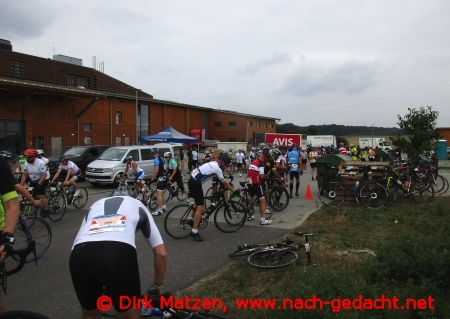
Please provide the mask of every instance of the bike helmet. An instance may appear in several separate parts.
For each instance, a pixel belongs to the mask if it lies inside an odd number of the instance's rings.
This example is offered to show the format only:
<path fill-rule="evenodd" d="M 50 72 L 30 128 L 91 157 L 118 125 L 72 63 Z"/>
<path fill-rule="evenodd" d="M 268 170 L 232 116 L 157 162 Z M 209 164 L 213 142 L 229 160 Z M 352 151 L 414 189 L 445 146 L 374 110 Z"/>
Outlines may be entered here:
<path fill-rule="evenodd" d="M 339 143 L 339 146 L 344 146 L 344 143 L 340 142 L 342 143 Z"/>
<path fill-rule="evenodd" d="M 272 154 L 272 155 L 274 159 L 278 159 L 279 155 L 280 157 L 281 152 L 277 149 L 273 149 Z"/>
<path fill-rule="evenodd" d="M 119 186 L 118 188 L 113 191 L 110 195 L 110 197 L 117 196 L 128 196 L 133 197 L 129 190 L 127 188 L 123 186 Z"/>
<path fill-rule="evenodd" d="M 172 153 L 170 152 L 165 152 L 164 155 L 164 157 L 172 157 Z"/>
<path fill-rule="evenodd" d="M 264 148 L 266 149 L 263 149 L 261 154 L 262 154 L 268 158 L 270 157 L 270 152 L 268 148 Z"/>
<path fill-rule="evenodd" d="M 44 155 L 44 151 L 41 149 L 37 149 L 36 152 L 37 155 Z"/>
<path fill-rule="evenodd" d="M 37 153 L 35 149 L 27 149 L 26 151 L 25 149 L 24 155 L 27 157 L 34 157 L 38 154 Z"/>
<path fill-rule="evenodd" d="M 133 160 L 133 157 L 130 155 L 126 157 L 127 162 L 129 160 Z"/>
<path fill-rule="evenodd" d="M 223 162 L 227 165 L 229 165 L 231 162 L 231 156 L 229 154 L 222 152 L 221 152 L 218 157 L 219 160 Z"/>
<path fill-rule="evenodd" d="M 155 148 L 151 148 L 151 152 L 154 153 L 159 153 L 159 152 L 158 148 L 154 147 Z"/>
<path fill-rule="evenodd" d="M 60 162 L 67 161 L 68 161 L 68 157 L 64 155 L 60 157 Z"/>

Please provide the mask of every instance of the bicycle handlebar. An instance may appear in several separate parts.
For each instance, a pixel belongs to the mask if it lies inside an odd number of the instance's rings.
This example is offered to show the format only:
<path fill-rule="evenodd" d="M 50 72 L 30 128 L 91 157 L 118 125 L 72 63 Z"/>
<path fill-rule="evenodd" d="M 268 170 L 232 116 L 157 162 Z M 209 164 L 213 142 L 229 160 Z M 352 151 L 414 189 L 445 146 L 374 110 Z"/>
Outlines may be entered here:
<path fill-rule="evenodd" d="M 9 276 L 14 274 L 20 271 L 24 266 L 26 262 L 26 258 L 30 253 L 34 251 L 36 243 L 35 240 L 30 240 L 28 243 L 27 247 L 22 249 L 16 250 L 14 250 L 12 245 L 8 244 L 6 244 L 4 250 L 7 254 L 9 256 L 14 255 L 19 257 L 20 261 L 19 265 L 15 268 L 11 270 L 7 270 L 6 272 L 6 276 Z M 0 269 L 0 272 L 2 272 L 6 269 L 2 268 L 4 269 Z M 1 263 L 2 267 L 4 267 L 5 263 Z"/>

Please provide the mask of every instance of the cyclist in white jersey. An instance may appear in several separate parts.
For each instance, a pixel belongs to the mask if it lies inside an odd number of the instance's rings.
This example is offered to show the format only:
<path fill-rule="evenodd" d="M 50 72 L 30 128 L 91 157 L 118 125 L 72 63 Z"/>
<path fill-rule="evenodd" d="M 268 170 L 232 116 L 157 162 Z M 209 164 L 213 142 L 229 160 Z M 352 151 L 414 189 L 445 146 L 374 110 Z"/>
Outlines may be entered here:
<path fill-rule="evenodd" d="M 67 172 L 63 185 L 72 185 L 75 191 L 73 196 L 76 197 L 80 194 L 79 193 L 78 186 L 76 182 L 81 174 L 82 172 L 80 168 L 74 163 L 73 162 L 68 160 L 68 157 L 63 155 L 60 159 L 60 166 L 59 166 L 57 171 L 53 177 L 51 182 L 53 183 L 59 176 L 62 170 L 64 170 Z"/>
<path fill-rule="evenodd" d="M 37 156 L 37 158 L 42 160 L 42 162 L 43 160 L 46 166 L 46 169 L 49 170 L 49 162 L 48 158 L 44 157 L 43 154 L 44 156 L 44 151 L 42 149 L 38 149 L 36 150 Z"/>
<path fill-rule="evenodd" d="M 222 168 L 231 164 L 231 156 L 223 152 L 219 154 L 219 155 L 216 161 L 212 161 L 204 164 L 198 168 L 194 169 L 191 174 L 188 185 L 190 195 L 195 201 L 195 211 L 193 219 L 189 220 L 189 225 L 191 225 L 192 229 L 190 236 L 194 237 L 195 240 L 199 241 L 203 240 L 198 231 L 198 227 L 201 221 L 201 217 L 205 210 L 204 203 L 204 193 L 201 185 L 207 180 L 216 176 L 221 183 L 229 190 L 234 193 L 236 192 L 233 188 L 225 179 L 222 172 Z"/>
<path fill-rule="evenodd" d="M 134 187 L 137 195 L 138 194 L 142 192 L 142 187 L 144 183 L 143 181 L 144 173 L 143 168 L 142 170 L 134 160 L 133 162 L 133 157 L 129 155 L 126 159 L 127 161 L 125 170 L 123 174 L 129 177 L 129 176 L 134 175 L 135 178 Z"/>
<path fill-rule="evenodd" d="M 130 306 L 124 309 L 124 304 L 120 302 L 121 298 L 139 298 L 141 294 L 140 279 L 135 239 L 136 231 L 141 230 L 145 240 L 153 252 L 154 281 L 152 285 L 146 291 L 152 294 L 159 290 L 164 282 L 167 264 L 167 252 L 159 231 L 148 209 L 139 201 L 130 197 L 131 195 L 125 187 L 121 186 L 107 198 L 100 199 L 92 205 L 88 213 L 84 216 L 81 226 L 73 244 L 69 264 L 72 281 L 79 301 L 82 308 L 82 318 L 100 318 L 101 313 L 97 306 L 97 302 L 104 290 L 106 296 L 110 297 L 114 307 L 118 312 L 118 318 L 140 318 L 140 308 Z"/>
<path fill-rule="evenodd" d="M 23 187 L 28 177 L 30 179 L 30 183 L 29 187 L 33 189 L 33 193 L 42 203 L 42 213 L 44 216 L 48 215 L 48 203 L 47 199 L 45 195 L 45 190 L 49 184 L 50 174 L 48 170 L 47 170 L 43 161 L 37 158 L 37 151 L 34 149 L 27 149 L 24 153 L 27 162 L 24 165 L 24 172 L 21 178 L 20 183 Z"/>

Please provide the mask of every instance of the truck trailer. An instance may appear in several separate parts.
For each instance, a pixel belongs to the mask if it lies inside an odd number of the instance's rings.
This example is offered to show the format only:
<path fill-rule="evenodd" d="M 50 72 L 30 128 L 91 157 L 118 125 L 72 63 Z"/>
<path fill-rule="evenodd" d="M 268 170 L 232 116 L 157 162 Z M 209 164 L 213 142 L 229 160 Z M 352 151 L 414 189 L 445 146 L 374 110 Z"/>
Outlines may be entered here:
<path fill-rule="evenodd" d="M 308 134 L 307 139 L 307 144 L 312 146 L 315 147 L 332 147 L 336 148 L 336 137 L 332 135 L 319 135 L 309 136 Z"/>
<path fill-rule="evenodd" d="M 366 138 L 359 138 L 359 146 L 362 150 L 366 147 L 368 147 L 377 148 L 385 150 L 391 150 L 392 146 L 390 142 L 386 141 L 385 138 L 373 137 L 375 138 L 368 137 L 364 137 Z"/>

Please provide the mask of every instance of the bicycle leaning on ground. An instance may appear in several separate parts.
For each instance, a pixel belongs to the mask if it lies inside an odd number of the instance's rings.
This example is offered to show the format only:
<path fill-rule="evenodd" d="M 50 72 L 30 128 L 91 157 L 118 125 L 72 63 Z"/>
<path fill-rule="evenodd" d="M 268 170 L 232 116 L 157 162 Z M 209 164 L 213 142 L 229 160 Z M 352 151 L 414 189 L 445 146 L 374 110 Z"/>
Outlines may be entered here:
<path fill-rule="evenodd" d="M 305 248 L 306 256 L 306 266 L 311 267 L 316 266 L 316 263 L 312 259 L 310 237 L 314 237 L 314 233 L 306 233 L 298 232 L 294 235 L 303 236 L 305 240 L 304 243 L 295 245 L 293 241 L 288 238 L 283 242 L 275 244 L 246 244 L 238 246 L 238 249 L 230 254 L 231 257 L 239 257 L 248 255 L 247 259 L 247 263 L 251 266 L 262 269 L 272 269 L 285 267 L 293 264 L 300 258 L 296 251 L 301 247 Z"/>
<path fill-rule="evenodd" d="M 199 230 L 205 229 L 208 225 L 209 218 L 215 211 L 214 218 L 214 222 L 217 228 L 221 231 L 227 233 L 237 232 L 245 223 L 247 219 L 248 209 L 238 202 L 234 201 L 226 201 L 225 196 L 226 190 L 223 189 L 211 196 L 204 197 L 205 201 L 211 202 L 211 205 L 207 208 L 202 216 L 199 226 Z M 194 203 L 191 204 L 182 204 L 174 207 L 168 212 L 164 220 L 164 228 L 168 235 L 176 239 L 188 238 L 193 226 L 193 220 L 191 217 L 195 211 Z"/>
<path fill-rule="evenodd" d="M 370 182 L 356 181 L 355 185 L 351 187 L 348 186 L 341 181 L 341 174 L 338 172 L 336 167 L 330 167 L 330 172 L 329 170 L 330 177 L 324 180 L 319 190 L 319 199 L 325 206 L 338 207 L 342 205 L 346 199 L 350 197 L 355 200 L 358 204 L 361 203 L 368 208 L 378 209 L 384 207 L 388 200 L 388 194 L 384 186 L 377 182 Z M 364 176 L 368 175 L 369 166 L 363 168 L 363 172 Z"/>

